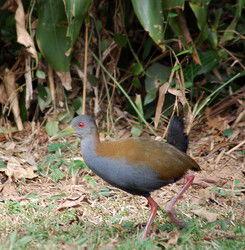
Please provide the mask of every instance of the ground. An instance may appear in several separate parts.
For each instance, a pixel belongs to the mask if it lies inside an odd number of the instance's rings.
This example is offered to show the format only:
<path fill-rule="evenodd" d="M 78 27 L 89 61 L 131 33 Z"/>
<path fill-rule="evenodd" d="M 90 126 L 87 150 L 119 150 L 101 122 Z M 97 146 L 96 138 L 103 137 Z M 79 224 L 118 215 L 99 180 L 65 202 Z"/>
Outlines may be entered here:
<path fill-rule="evenodd" d="M 0 145 L 1 170 L 0 217 L 0 249 L 164 249 L 245 249 L 244 190 L 244 170 L 243 162 L 244 158 L 243 141 L 243 124 L 241 123 L 223 133 L 206 123 L 195 127 L 190 136 L 190 148 L 188 153 L 201 165 L 202 172 L 198 173 L 196 179 L 202 185 L 195 185 L 189 189 L 177 206 L 177 213 L 188 224 L 182 231 L 170 223 L 164 210 L 165 205 L 181 187 L 181 181 L 163 188 L 152 194 L 160 207 L 149 238 L 144 241 L 139 240 L 144 224 L 148 220 L 149 213 L 145 198 L 131 195 L 110 186 L 94 175 L 83 163 L 79 154 L 78 143 L 75 138 L 50 138 L 39 128 L 34 132 L 3 139 Z M 213 183 L 201 182 L 201 178 L 207 179 Z"/>

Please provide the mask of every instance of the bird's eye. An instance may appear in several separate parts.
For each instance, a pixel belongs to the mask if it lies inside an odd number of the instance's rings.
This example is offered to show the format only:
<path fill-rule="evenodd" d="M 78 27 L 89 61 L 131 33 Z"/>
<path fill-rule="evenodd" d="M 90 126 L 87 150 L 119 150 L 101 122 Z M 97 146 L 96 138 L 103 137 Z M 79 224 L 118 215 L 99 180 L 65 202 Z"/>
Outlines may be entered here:
<path fill-rule="evenodd" d="M 80 122 L 78 126 L 81 128 L 84 128 L 85 127 L 85 123 L 84 122 Z"/>

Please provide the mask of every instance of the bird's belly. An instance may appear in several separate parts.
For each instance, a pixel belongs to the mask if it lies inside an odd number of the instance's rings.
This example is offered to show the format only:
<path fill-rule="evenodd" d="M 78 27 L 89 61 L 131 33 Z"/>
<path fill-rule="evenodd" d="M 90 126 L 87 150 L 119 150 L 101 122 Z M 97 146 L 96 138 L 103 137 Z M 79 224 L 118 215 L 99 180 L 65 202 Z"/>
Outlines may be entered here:
<path fill-rule="evenodd" d="M 151 192 L 163 186 L 173 182 L 173 180 L 161 180 L 156 172 L 150 168 L 146 166 L 133 166 L 129 165 L 126 161 L 104 157 L 97 156 L 95 157 L 84 157 L 85 162 L 92 171 L 103 179 L 110 184 L 123 190 L 133 194 L 140 195 L 148 196 L 150 192 Z"/>

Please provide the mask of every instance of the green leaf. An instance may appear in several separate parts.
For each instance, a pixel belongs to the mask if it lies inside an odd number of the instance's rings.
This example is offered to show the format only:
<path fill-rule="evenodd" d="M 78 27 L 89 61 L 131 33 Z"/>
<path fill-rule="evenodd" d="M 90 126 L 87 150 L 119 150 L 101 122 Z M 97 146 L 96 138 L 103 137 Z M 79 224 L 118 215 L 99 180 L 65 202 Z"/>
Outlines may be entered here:
<path fill-rule="evenodd" d="M 217 54 L 214 50 L 208 50 L 208 51 L 201 53 L 199 53 L 199 55 L 202 65 L 198 65 L 193 62 L 192 62 L 187 66 L 184 69 L 184 73 L 185 81 L 189 82 L 193 82 L 195 77 L 202 74 L 206 74 L 216 67 L 219 63 L 219 58 Z"/>
<path fill-rule="evenodd" d="M 58 132 L 56 136 L 54 137 L 59 138 L 63 138 L 69 136 L 74 135 L 74 129 L 68 126 L 69 127 L 67 127 L 64 129 Z"/>
<path fill-rule="evenodd" d="M 175 72 L 179 70 L 180 68 L 180 64 L 176 64 L 173 68 L 172 66 L 171 72 Z"/>
<path fill-rule="evenodd" d="M 107 197 L 111 196 L 111 191 L 110 193 L 111 190 L 107 188 L 103 188 L 99 191 L 99 195 L 101 195 Z"/>
<path fill-rule="evenodd" d="M 94 186 L 96 186 L 97 182 L 96 181 L 92 176 L 87 175 L 82 178 L 87 181 L 89 183 Z"/>
<path fill-rule="evenodd" d="M 68 22 L 68 25 L 66 37 L 71 39 L 70 40 L 70 47 L 71 49 L 78 36 L 80 32 L 81 26 L 85 16 L 92 2 L 92 0 L 64 0 L 65 10 Z"/>
<path fill-rule="evenodd" d="M 191 54 L 194 52 L 190 49 L 186 49 L 188 50 L 184 50 L 178 53 L 176 56 L 178 56 L 186 54 Z"/>
<path fill-rule="evenodd" d="M 58 131 L 59 131 L 58 122 L 59 121 L 51 120 L 47 122 L 45 126 L 45 129 L 47 133 L 49 136 L 53 136 L 57 135 Z"/>
<path fill-rule="evenodd" d="M 164 10 L 180 9 L 182 9 L 183 11 L 184 7 L 185 0 L 164 0 L 163 2 L 162 0 L 162 5 Z"/>
<path fill-rule="evenodd" d="M 224 43 L 233 39 L 235 34 L 234 32 L 236 28 L 238 21 L 241 16 L 242 10 L 243 9 L 245 5 L 245 1 L 243 0 L 238 0 L 237 2 L 237 6 L 234 19 L 232 21 L 228 26 L 225 31 L 220 41 L 221 44 L 225 44 Z"/>
<path fill-rule="evenodd" d="M 103 28 L 101 20 L 96 20 L 95 23 L 96 28 L 98 32 L 101 32 L 102 28 Z"/>
<path fill-rule="evenodd" d="M 67 147 L 67 143 L 52 143 L 48 145 L 48 152 L 53 153 L 66 147 Z"/>
<path fill-rule="evenodd" d="M 0 160 L 0 169 L 5 168 L 6 168 L 7 164 L 1 159 Z"/>
<path fill-rule="evenodd" d="M 118 33 L 117 32 L 114 36 L 114 39 L 117 44 L 121 47 L 126 47 L 127 43 L 127 38 L 124 34 Z"/>
<path fill-rule="evenodd" d="M 36 73 L 36 77 L 40 79 L 45 79 L 46 77 L 46 76 L 45 72 L 41 70 L 37 70 Z"/>
<path fill-rule="evenodd" d="M 227 130 L 226 128 L 223 132 L 223 134 L 225 137 L 229 137 L 228 138 L 232 136 L 233 132 L 233 129 L 229 128 Z"/>
<path fill-rule="evenodd" d="M 190 1 L 189 2 L 190 6 L 195 15 L 197 20 L 197 24 L 200 31 L 200 33 L 199 42 L 201 39 L 201 41 L 205 40 L 208 36 L 208 25 L 207 21 L 208 7 L 210 0 L 192 0 Z"/>
<path fill-rule="evenodd" d="M 48 87 L 44 87 L 43 85 L 38 85 L 38 104 L 40 108 L 40 109 L 42 112 L 48 107 L 49 107 L 52 101 L 51 96 L 51 94 Z"/>
<path fill-rule="evenodd" d="M 153 46 L 153 43 L 152 38 L 149 37 L 144 43 L 143 47 L 144 47 L 143 53 L 142 57 L 144 61 L 149 55 Z"/>
<path fill-rule="evenodd" d="M 243 73 L 239 73 L 233 76 L 228 80 L 220 85 L 219 87 L 212 91 L 212 93 L 199 103 L 196 103 L 193 109 L 193 116 L 195 117 L 202 111 L 204 107 L 208 105 L 215 95 L 220 92 L 223 88 L 232 82 L 236 79 L 245 75 L 245 72 L 241 72 Z"/>
<path fill-rule="evenodd" d="M 51 66 L 53 68 L 58 71 L 66 72 L 69 70 L 69 66 L 71 57 L 66 55 L 66 53 L 69 49 L 70 42 L 66 36 L 68 25 L 63 1 L 57 0 L 40 0 L 38 12 L 38 23 L 37 27 L 36 34 L 37 43 L 43 55 Z"/>
<path fill-rule="evenodd" d="M 103 52 L 109 47 L 110 41 L 107 39 L 103 39 L 101 42 L 100 47 L 102 52 Z"/>
<path fill-rule="evenodd" d="M 39 0 L 38 17 L 38 22 L 36 34 L 37 43 L 43 55 L 51 66 L 53 68 L 58 71 L 65 72 L 69 71 L 71 57 L 70 53 L 73 45 L 79 33 L 83 19 L 89 7 L 91 0 L 74 0 L 70 1 L 66 0 L 62 1 L 58 0 Z"/>
<path fill-rule="evenodd" d="M 132 81 L 132 83 L 135 88 L 140 89 L 141 85 L 140 81 L 138 77 L 134 77 Z"/>
<path fill-rule="evenodd" d="M 193 86 L 193 82 L 191 81 L 186 81 L 185 84 L 185 88 L 192 88 Z"/>
<path fill-rule="evenodd" d="M 137 126 L 133 126 L 131 129 L 131 134 L 135 137 L 139 137 L 141 135 L 142 131 L 142 127 Z"/>
<path fill-rule="evenodd" d="M 76 97 L 72 103 L 72 107 L 73 105 L 74 110 L 78 115 L 82 114 L 82 97 L 77 97 L 77 99 Z"/>
<path fill-rule="evenodd" d="M 164 41 L 164 28 L 163 30 L 164 19 L 162 7 L 162 1 L 156 0 L 131 0 L 134 10 L 135 13 L 144 29 L 148 32 L 150 36 L 159 47 L 163 50 L 165 50 Z"/>
<path fill-rule="evenodd" d="M 241 182 L 240 180 L 236 179 L 234 181 L 234 186 L 238 186 Z"/>
<path fill-rule="evenodd" d="M 173 12 L 169 12 L 168 15 L 169 18 L 174 18 L 178 16 L 178 14 Z"/>
<path fill-rule="evenodd" d="M 131 71 L 134 76 L 137 76 L 144 72 L 144 68 L 143 68 L 142 64 L 138 63 L 133 63 L 131 67 Z"/>
<path fill-rule="evenodd" d="M 28 114 L 25 101 L 26 97 L 26 90 L 24 90 L 24 91 L 20 93 L 19 99 L 20 113 L 21 119 L 23 122 L 27 121 L 28 118 Z"/>
<path fill-rule="evenodd" d="M 86 164 L 82 161 L 80 160 L 74 160 L 69 166 L 69 170 L 68 170 L 71 175 L 77 174 L 77 172 L 81 169 L 82 169 L 86 168 Z"/>
<path fill-rule="evenodd" d="M 57 167 L 53 167 L 49 170 L 51 170 L 50 177 L 53 181 L 58 182 L 58 181 L 63 179 L 65 176 L 65 174 Z"/>
<path fill-rule="evenodd" d="M 156 97 L 156 94 L 157 90 L 153 89 L 149 91 L 148 91 L 144 99 L 144 106 L 145 106 L 150 103 L 154 101 Z"/>
<path fill-rule="evenodd" d="M 38 96 L 44 101 L 47 101 L 48 93 L 49 88 L 48 90 L 44 85 L 40 84 L 38 84 L 37 88 L 38 92 Z"/>
<path fill-rule="evenodd" d="M 168 81 L 170 74 L 171 70 L 170 67 L 168 67 L 158 63 L 154 63 L 146 70 L 145 87 L 147 94 L 144 101 L 144 105 L 146 105 L 153 101 L 155 99 L 159 86 L 167 81 Z"/>
<path fill-rule="evenodd" d="M 88 80 L 91 84 L 93 86 L 97 86 L 98 82 L 99 82 L 98 78 L 94 75 L 92 74 L 88 74 Z"/>
<path fill-rule="evenodd" d="M 67 110 L 69 111 L 64 111 L 59 113 L 58 116 L 59 123 L 60 122 L 65 123 L 69 123 L 72 119 L 74 116 L 74 111 L 72 110 Z"/>

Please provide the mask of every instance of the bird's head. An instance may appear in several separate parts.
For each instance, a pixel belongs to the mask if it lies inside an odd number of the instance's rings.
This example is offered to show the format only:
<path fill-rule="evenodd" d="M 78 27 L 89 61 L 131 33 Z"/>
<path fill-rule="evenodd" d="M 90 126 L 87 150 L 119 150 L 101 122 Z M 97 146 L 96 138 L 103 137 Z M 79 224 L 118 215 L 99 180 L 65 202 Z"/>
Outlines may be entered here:
<path fill-rule="evenodd" d="M 97 133 L 97 128 L 95 122 L 95 121 L 91 116 L 87 115 L 80 115 L 72 119 L 70 126 L 74 129 L 77 136 L 81 139 L 83 139 L 92 135 L 96 135 Z"/>

